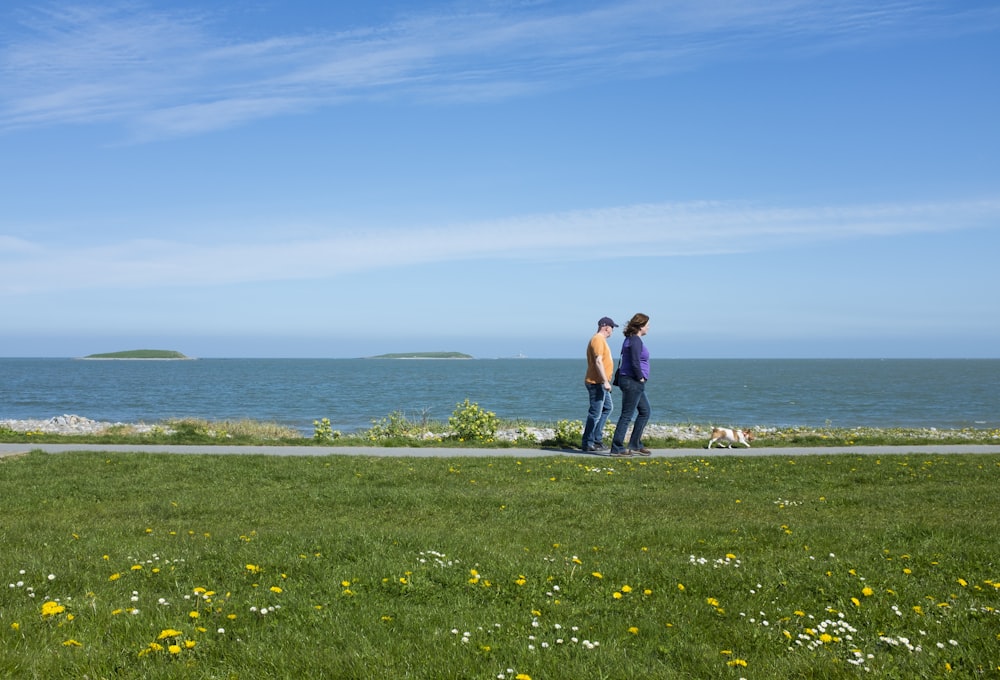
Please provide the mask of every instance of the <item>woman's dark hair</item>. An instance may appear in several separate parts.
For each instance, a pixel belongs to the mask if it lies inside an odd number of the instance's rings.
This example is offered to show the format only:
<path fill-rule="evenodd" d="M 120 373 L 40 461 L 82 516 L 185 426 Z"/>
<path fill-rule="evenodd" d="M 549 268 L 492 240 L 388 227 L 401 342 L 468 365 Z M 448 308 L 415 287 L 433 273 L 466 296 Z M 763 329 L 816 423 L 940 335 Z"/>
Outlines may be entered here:
<path fill-rule="evenodd" d="M 637 313 L 632 317 L 623 330 L 624 337 L 628 337 L 636 335 L 640 329 L 648 323 L 649 319 L 648 315 L 641 313 Z"/>

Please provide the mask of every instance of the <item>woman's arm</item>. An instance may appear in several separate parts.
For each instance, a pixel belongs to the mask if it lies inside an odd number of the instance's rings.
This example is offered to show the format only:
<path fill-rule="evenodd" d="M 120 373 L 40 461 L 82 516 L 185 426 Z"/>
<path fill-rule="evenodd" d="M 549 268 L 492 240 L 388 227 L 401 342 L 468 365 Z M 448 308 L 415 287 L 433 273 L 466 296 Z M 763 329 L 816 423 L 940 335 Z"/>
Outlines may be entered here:
<path fill-rule="evenodd" d="M 642 381 L 644 378 L 641 367 L 641 355 L 643 347 L 642 341 L 638 335 L 633 335 L 629 341 L 629 353 L 630 365 L 632 376 L 635 380 Z"/>

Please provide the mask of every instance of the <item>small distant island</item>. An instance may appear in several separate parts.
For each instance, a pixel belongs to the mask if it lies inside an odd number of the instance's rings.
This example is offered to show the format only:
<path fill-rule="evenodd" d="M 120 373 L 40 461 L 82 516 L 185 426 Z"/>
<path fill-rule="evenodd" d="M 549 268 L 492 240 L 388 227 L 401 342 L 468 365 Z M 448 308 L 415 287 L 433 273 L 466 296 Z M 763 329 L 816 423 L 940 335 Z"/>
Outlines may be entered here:
<path fill-rule="evenodd" d="M 85 359 L 127 359 L 186 360 L 190 358 L 179 352 L 170 350 L 139 349 L 117 352 L 92 354 L 82 358 Z"/>
<path fill-rule="evenodd" d="M 408 353 L 392 353 L 379 355 L 367 358 L 374 359 L 473 359 L 471 355 L 458 352 L 412 352 Z"/>

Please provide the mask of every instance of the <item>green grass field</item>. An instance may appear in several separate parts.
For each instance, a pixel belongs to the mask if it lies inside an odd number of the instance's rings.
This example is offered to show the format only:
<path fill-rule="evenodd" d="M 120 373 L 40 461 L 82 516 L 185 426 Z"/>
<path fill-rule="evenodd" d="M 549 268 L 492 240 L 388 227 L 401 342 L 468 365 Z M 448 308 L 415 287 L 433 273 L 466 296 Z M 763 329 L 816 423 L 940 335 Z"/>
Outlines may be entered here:
<path fill-rule="evenodd" d="M 1000 502 L 1000 455 L 803 456 L 593 460 L 507 457 L 457 458 L 290 457 L 81 453 L 53 455 L 36 453 L 0 459 L 0 586 L 0 678 L 497 678 L 1000 678 Z"/>

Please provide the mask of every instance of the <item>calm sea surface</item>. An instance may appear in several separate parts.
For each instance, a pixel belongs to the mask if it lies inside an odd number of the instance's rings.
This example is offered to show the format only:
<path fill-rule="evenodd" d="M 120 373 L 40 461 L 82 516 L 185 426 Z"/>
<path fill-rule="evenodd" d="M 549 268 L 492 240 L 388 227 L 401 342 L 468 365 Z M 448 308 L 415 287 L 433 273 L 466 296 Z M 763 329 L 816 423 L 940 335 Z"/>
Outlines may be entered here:
<path fill-rule="evenodd" d="M 111 422 L 155 422 L 174 417 L 197 417 L 215 420 L 244 418 L 286 424 L 311 435 L 313 421 L 328 416 L 335 430 L 354 431 L 397 411 L 413 419 L 445 420 L 465 397 L 505 419 L 523 419 L 541 423 L 585 417 L 584 360 L 556 359 L 394 360 L 350 359 L 203 359 L 179 361 L 40 359 L 0 359 L 0 419 L 44 419 L 68 413 Z M 780 426 L 998 428 L 1000 424 L 1000 360 L 735 360 L 667 360 L 654 360 L 647 392 L 653 409 L 652 422 Z M 616 408 L 621 394 L 615 389 Z"/>

